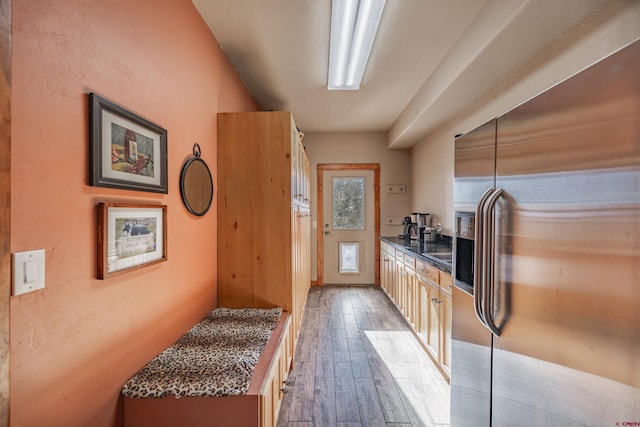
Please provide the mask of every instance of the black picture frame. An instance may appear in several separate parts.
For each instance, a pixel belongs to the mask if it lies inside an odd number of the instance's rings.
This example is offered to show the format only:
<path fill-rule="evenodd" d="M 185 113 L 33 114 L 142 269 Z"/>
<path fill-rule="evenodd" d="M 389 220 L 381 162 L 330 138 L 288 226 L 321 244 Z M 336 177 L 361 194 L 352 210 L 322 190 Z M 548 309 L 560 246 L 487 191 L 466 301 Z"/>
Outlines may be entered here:
<path fill-rule="evenodd" d="M 167 163 L 167 130 L 156 124 L 94 93 L 89 93 L 89 185 L 94 186 L 168 194 Z"/>

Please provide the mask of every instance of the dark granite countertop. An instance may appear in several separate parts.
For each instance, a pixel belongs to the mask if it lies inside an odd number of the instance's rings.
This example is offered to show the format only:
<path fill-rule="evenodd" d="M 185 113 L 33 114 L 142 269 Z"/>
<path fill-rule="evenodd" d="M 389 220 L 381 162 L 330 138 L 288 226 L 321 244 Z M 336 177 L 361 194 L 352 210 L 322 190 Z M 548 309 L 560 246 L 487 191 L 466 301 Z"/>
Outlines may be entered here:
<path fill-rule="evenodd" d="M 452 250 L 451 237 L 443 235 L 443 239 L 437 242 L 427 242 L 402 238 L 397 236 L 381 236 L 379 240 L 389 243 L 398 249 L 432 265 L 448 273 L 452 273 L 452 267 L 451 254 Z"/>

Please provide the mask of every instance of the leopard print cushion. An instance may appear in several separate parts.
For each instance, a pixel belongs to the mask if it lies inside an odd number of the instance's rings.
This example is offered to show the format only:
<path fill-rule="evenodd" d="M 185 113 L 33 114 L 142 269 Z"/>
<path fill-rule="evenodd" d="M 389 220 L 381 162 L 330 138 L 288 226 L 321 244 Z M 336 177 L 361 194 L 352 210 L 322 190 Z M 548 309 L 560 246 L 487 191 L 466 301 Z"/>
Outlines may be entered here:
<path fill-rule="evenodd" d="M 123 396 L 135 398 L 160 398 L 172 395 L 179 397 L 219 397 L 246 394 L 255 367 L 282 314 L 282 308 L 268 309 L 238 309 L 218 308 L 210 313 L 204 320 L 196 325 L 175 343 L 153 359 L 125 384 L 122 391 Z"/>

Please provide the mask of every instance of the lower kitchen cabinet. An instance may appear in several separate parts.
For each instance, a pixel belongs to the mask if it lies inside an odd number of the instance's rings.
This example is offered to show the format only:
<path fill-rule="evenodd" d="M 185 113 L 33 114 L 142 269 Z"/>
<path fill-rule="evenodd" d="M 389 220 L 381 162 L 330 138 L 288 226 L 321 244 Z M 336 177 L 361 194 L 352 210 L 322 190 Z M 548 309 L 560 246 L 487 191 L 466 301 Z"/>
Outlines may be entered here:
<path fill-rule="evenodd" d="M 441 353 L 440 364 L 443 370 L 450 376 L 451 370 L 451 343 L 452 337 L 451 333 L 452 329 L 452 276 L 440 271 L 440 292 L 442 304 L 441 305 L 441 316 L 440 318 L 442 334 L 441 341 Z"/>
<path fill-rule="evenodd" d="M 416 326 L 416 331 L 420 339 L 424 342 L 426 342 L 428 334 L 429 322 L 428 310 L 430 305 L 429 288 L 427 283 L 418 275 L 417 278 L 417 286 L 418 290 L 417 294 L 418 300 L 417 310 L 418 314 L 418 323 Z"/>
<path fill-rule="evenodd" d="M 419 318 L 417 332 L 419 337 L 432 357 L 435 361 L 439 360 L 441 336 L 441 328 L 440 289 L 438 283 L 433 281 L 418 272 L 417 281 L 419 289 L 418 298 L 418 310 Z M 418 270 L 424 268 L 419 265 Z"/>
<path fill-rule="evenodd" d="M 391 299 L 395 301 L 393 294 L 393 290 L 395 266 L 395 250 L 389 245 L 381 241 L 380 249 L 381 247 L 380 266 L 380 276 L 381 286 L 384 291 Z"/>
<path fill-rule="evenodd" d="M 407 290 L 406 305 L 405 316 L 409 322 L 411 326 L 415 329 L 418 322 L 418 311 L 417 307 L 418 299 L 418 290 L 416 273 L 414 271 L 407 269 L 406 279 L 407 285 L 406 284 Z"/>
<path fill-rule="evenodd" d="M 404 309 L 403 314 L 414 330 L 417 323 L 416 319 L 417 309 L 417 299 L 416 270 L 415 272 L 416 259 L 404 253 L 404 266 L 405 270 L 404 279 L 404 286 L 405 290 L 404 299 Z"/>
<path fill-rule="evenodd" d="M 381 285 L 384 291 L 394 303 L 412 328 L 435 363 L 439 366 L 445 377 L 450 377 L 451 355 L 452 299 L 452 279 L 451 275 L 398 249 L 394 249 L 391 245 L 381 242 L 380 266 Z"/>
<path fill-rule="evenodd" d="M 398 258 L 398 255 L 396 255 L 395 270 L 395 305 L 399 308 L 400 312 L 404 314 L 405 300 L 406 287 L 405 280 L 405 274 L 404 257 Z"/>
<path fill-rule="evenodd" d="M 425 344 L 435 360 L 439 361 L 440 349 L 441 327 L 441 317 L 439 287 L 436 285 L 435 287 L 433 283 L 427 283 L 428 291 L 427 295 L 429 299 L 427 307 L 427 312 L 423 314 L 427 317 L 428 326 Z"/>

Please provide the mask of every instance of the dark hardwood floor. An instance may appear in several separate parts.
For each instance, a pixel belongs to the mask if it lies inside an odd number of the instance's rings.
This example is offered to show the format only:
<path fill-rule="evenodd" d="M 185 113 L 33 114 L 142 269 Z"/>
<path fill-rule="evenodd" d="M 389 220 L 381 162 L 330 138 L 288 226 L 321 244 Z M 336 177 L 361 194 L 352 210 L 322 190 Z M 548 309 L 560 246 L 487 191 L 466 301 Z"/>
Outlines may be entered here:
<path fill-rule="evenodd" d="M 279 414 L 278 427 L 334 426 L 338 427 L 409 426 L 449 426 L 449 386 L 422 348 L 400 314 L 379 287 L 364 286 L 332 287 L 312 287 L 309 293 L 290 380 Z"/>

